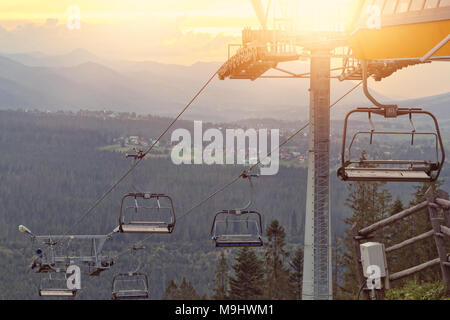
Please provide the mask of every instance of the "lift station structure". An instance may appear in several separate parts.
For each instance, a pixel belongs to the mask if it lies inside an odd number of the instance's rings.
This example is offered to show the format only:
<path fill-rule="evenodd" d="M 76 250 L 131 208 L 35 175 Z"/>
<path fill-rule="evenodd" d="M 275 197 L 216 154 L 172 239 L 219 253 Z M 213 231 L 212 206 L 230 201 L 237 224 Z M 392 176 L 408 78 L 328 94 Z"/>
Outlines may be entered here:
<path fill-rule="evenodd" d="M 218 72 L 219 79 L 244 79 L 254 80 L 260 78 L 310 78 L 308 173 L 305 222 L 303 286 L 302 298 L 319 300 L 332 299 L 331 242 L 330 213 L 330 167 L 329 163 L 330 137 L 330 79 L 335 78 L 341 80 L 358 80 L 363 82 L 365 95 L 379 108 L 388 107 L 378 103 L 370 94 L 367 87 L 367 79 L 371 76 L 378 81 L 407 66 L 438 60 L 450 60 L 450 0 L 356 0 L 349 6 L 330 14 L 336 14 L 336 21 L 329 21 L 329 27 L 306 30 L 298 26 L 299 18 L 296 14 L 306 0 L 287 0 L 269 1 L 265 4 L 260 0 L 250 0 L 261 26 L 257 31 L 246 27 L 242 32 L 242 43 L 238 45 L 229 45 L 229 59 Z M 277 64 L 301 59 L 310 59 L 310 72 L 300 74 L 279 68 Z M 339 59 L 340 63 L 339 68 L 331 68 L 331 58 Z M 264 74 L 271 69 L 279 71 L 282 75 Z M 234 46 L 238 47 L 232 55 L 231 50 Z M 397 106 L 392 105 L 390 110 L 396 110 Z M 272 28 L 268 27 L 272 17 Z"/>

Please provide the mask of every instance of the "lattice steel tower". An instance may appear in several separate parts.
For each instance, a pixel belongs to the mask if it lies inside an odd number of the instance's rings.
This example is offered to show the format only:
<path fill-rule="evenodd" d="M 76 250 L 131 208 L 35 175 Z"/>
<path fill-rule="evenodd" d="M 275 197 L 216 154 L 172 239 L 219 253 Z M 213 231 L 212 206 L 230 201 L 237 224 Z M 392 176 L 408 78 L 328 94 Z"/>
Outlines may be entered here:
<path fill-rule="evenodd" d="M 289 4 L 287 0 L 271 1 L 265 9 L 261 0 L 251 0 L 262 28 L 258 30 L 244 29 L 242 36 L 242 44 L 230 45 L 239 47 L 233 56 L 229 55 L 229 59 L 218 73 L 220 79 L 247 79 L 254 80 L 260 78 L 310 78 L 310 124 L 307 191 L 307 197 L 305 217 L 304 259 L 303 282 L 303 299 L 332 299 L 330 208 L 329 150 L 330 140 L 330 78 L 338 78 L 331 75 L 331 58 L 336 56 L 333 51 L 336 48 L 346 46 L 346 38 L 342 30 L 302 30 L 301 22 L 305 20 L 294 14 L 302 8 L 293 1 Z M 298 74 L 278 68 L 278 63 L 298 60 L 302 58 L 310 58 L 310 73 Z M 268 18 L 271 10 L 273 10 L 273 29 L 268 29 Z M 283 75 L 263 75 L 270 69 L 279 71 Z M 307 20 L 315 20 L 310 15 Z M 324 12 L 315 12 L 320 15 Z M 281 13 L 281 18 L 276 16 Z"/>
<path fill-rule="evenodd" d="M 328 299 L 332 298 L 331 257 L 330 206 L 329 156 L 330 134 L 330 52 L 325 50 L 312 51 L 310 71 L 310 124 L 308 164 L 307 194 L 305 220 L 304 259 L 302 299 L 311 299 Z"/>

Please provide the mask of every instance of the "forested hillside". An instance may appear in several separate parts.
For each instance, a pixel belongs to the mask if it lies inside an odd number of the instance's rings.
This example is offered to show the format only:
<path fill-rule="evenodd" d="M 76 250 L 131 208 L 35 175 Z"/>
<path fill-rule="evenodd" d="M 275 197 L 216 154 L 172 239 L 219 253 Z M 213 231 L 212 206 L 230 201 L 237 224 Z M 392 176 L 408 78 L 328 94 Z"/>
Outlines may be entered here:
<path fill-rule="evenodd" d="M 37 286 L 39 278 L 28 269 L 33 255 L 28 238 L 17 231 L 18 224 L 24 224 L 36 234 L 107 234 L 117 227 L 121 195 L 130 191 L 129 181 L 125 180 L 98 208 L 77 225 L 75 223 L 89 207 L 130 165 L 123 153 L 101 150 L 102 146 L 110 144 L 115 137 L 134 134 L 155 137 L 170 120 L 150 117 L 145 120 L 113 119 L 87 116 L 82 114 L 68 114 L 13 111 L 0 111 L 0 118 L 0 252 L 0 299 L 37 298 Z M 155 299 L 160 299 L 169 280 L 176 279 L 180 284 L 182 277 L 188 278 L 199 294 L 211 294 L 215 268 L 221 251 L 213 248 L 209 234 L 214 213 L 221 209 L 239 207 L 246 201 L 247 185 L 244 181 L 234 185 L 178 221 L 173 234 L 152 237 L 145 243 L 144 270 L 150 274 L 151 297 Z M 173 198 L 178 216 L 215 190 L 229 181 L 243 170 L 242 166 L 173 165 L 168 158 L 150 158 L 144 160 L 136 171 L 137 183 L 151 192 L 166 193 Z M 286 250 L 292 254 L 303 240 L 304 216 L 307 168 L 282 167 L 276 176 L 265 176 L 256 181 L 254 208 L 263 214 L 264 229 L 276 218 L 285 229 L 287 236 Z M 135 261 L 128 261 L 125 254 L 113 267 L 96 278 L 83 277 L 83 289 L 80 294 L 80 298 L 100 299 L 109 297 L 112 276 L 117 272 L 126 271 L 134 266 Z M 333 230 L 336 236 L 343 236 L 345 227 L 343 220 L 350 213 L 344 202 L 348 192 L 345 183 L 339 182 L 333 172 L 331 200 Z M 120 252 L 142 236 L 117 235 L 105 245 L 106 252 L 112 254 Z M 236 251 L 225 250 L 228 261 L 236 256 Z M 189 126 L 192 124 L 181 122 L 178 126 Z M 404 191 L 403 197 L 408 197 L 408 191 Z M 339 150 L 337 144 L 331 149 Z"/>

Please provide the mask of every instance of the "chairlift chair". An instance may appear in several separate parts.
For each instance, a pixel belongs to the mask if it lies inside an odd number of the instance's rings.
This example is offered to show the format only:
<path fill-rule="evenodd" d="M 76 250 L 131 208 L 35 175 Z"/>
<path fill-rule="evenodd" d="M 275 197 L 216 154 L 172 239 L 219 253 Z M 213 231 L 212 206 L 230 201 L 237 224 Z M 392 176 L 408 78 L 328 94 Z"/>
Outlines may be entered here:
<path fill-rule="evenodd" d="M 77 290 L 75 289 L 67 289 L 67 281 L 65 271 L 59 271 L 57 272 L 50 272 L 41 274 L 38 291 L 40 297 L 75 297 Z"/>
<path fill-rule="evenodd" d="M 442 140 L 437 120 L 434 115 L 427 111 L 420 109 L 397 108 L 395 105 L 390 108 L 360 108 L 350 111 L 345 118 L 341 156 L 341 165 L 337 173 L 339 178 L 345 181 L 370 181 L 393 182 L 432 182 L 436 180 L 439 175 L 445 160 L 445 154 Z M 371 144 L 375 135 L 411 135 L 411 145 L 414 145 L 414 136 L 430 136 L 434 137 L 435 143 L 435 160 L 380 160 L 382 159 L 369 160 L 364 157 L 357 160 L 351 159 L 351 149 L 356 138 L 361 135 L 367 135 Z M 380 115 L 386 118 L 395 118 L 398 116 L 409 116 L 410 122 L 412 127 L 411 131 L 377 131 L 372 122 L 372 114 Z M 348 148 L 348 158 L 346 151 L 346 137 L 349 117 L 356 113 L 367 113 L 371 127 L 371 131 L 357 131 L 353 136 Z M 412 117 L 417 114 L 429 116 L 433 120 L 435 128 L 435 132 L 417 132 L 412 121 Z"/>
<path fill-rule="evenodd" d="M 262 235 L 262 221 L 261 214 L 254 210 L 248 210 L 253 201 L 253 184 L 251 180 L 252 177 L 257 177 L 257 175 L 249 175 L 245 173 L 241 176 L 249 180 L 250 186 L 250 199 L 246 206 L 240 209 L 222 210 L 216 213 L 213 222 L 211 229 L 211 237 L 216 247 L 259 247 L 263 246 Z"/>
<path fill-rule="evenodd" d="M 119 273 L 113 277 L 112 286 L 112 294 L 111 299 L 116 300 L 140 300 L 149 298 L 149 289 L 148 278 L 145 273 L 140 272 L 141 265 L 141 261 L 137 257 L 138 264 L 134 271 L 129 272 L 125 273 Z M 133 254 L 140 250 L 146 249 L 143 247 L 137 247 L 133 246 L 130 253 Z"/>
<path fill-rule="evenodd" d="M 154 233 L 159 234 L 163 234 L 172 233 L 176 221 L 175 212 L 172 199 L 168 196 L 163 194 L 139 193 L 127 193 L 122 199 L 119 220 L 119 231 L 123 233 L 143 233 L 150 234 Z M 133 205 L 128 205 L 131 199 Z M 155 220 L 156 218 L 161 221 Z"/>
<path fill-rule="evenodd" d="M 149 299 L 149 292 L 148 277 L 145 273 L 135 272 L 128 273 L 122 273 L 118 274 L 113 277 L 112 288 L 112 300 L 124 300 Z"/>
<path fill-rule="evenodd" d="M 262 235 L 262 227 L 261 216 L 259 212 L 252 210 L 222 210 L 215 215 L 211 231 L 211 235 L 216 247 L 259 247 L 263 246 Z"/>

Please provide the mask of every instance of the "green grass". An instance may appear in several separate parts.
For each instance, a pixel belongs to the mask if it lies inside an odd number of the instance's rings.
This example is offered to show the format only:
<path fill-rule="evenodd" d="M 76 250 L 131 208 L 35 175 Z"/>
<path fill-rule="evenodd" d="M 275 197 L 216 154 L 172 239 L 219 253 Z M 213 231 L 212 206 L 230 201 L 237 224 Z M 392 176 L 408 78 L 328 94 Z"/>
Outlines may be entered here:
<path fill-rule="evenodd" d="M 114 145 L 110 145 L 99 147 L 98 150 L 103 151 L 117 152 L 124 153 L 129 152 L 133 150 L 133 148 L 137 148 L 138 146 L 131 145 L 127 145 L 123 147 L 119 144 L 112 144 Z M 166 153 L 166 149 L 164 148 L 155 146 L 152 150 L 154 152 L 158 152 L 157 154 L 153 153 L 150 153 L 146 156 L 155 157 L 166 157 L 171 153 Z M 149 147 L 143 147 L 139 146 L 139 148 L 143 149 L 144 151 Z"/>
<path fill-rule="evenodd" d="M 411 281 L 401 288 L 397 288 L 388 290 L 386 297 L 387 300 L 446 300 L 450 299 L 450 298 L 445 296 L 445 286 L 443 282 L 430 283 L 426 283 L 420 284 L 414 281 Z"/>

